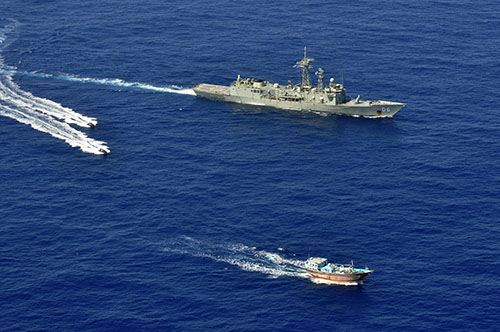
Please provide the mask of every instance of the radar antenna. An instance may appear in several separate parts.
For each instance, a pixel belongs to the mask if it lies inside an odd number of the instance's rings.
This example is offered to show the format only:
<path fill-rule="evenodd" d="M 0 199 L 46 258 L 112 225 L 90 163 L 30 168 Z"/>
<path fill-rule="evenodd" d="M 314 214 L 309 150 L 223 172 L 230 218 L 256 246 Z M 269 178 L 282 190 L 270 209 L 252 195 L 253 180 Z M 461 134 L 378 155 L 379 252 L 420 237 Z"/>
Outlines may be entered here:
<path fill-rule="evenodd" d="M 307 58 L 306 49 L 306 47 L 304 47 L 304 58 L 296 63 L 296 67 L 301 68 L 302 68 L 302 82 L 301 87 L 307 86 L 311 87 L 311 82 L 310 78 L 309 69 L 312 69 L 312 66 L 309 64 L 315 60 L 312 58 Z"/>
<path fill-rule="evenodd" d="M 315 72 L 315 76 L 316 74 L 318 78 L 318 90 L 323 90 L 324 82 L 324 70 L 322 68 L 317 68 L 319 69 Z"/>

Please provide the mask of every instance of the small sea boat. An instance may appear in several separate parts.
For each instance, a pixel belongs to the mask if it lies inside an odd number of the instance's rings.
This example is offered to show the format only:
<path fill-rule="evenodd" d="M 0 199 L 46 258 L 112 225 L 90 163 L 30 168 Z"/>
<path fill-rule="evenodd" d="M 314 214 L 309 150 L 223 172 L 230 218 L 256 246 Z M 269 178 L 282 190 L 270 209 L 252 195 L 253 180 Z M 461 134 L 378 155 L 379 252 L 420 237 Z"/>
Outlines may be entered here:
<path fill-rule="evenodd" d="M 355 268 L 353 263 L 349 264 L 344 264 L 328 263 L 327 258 L 315 257 L 309 257 L 305 263 L 305 270 L 313 277 L 343 284 L 359 284 L 374 271 L 369 269 L 367 268 Z"/>

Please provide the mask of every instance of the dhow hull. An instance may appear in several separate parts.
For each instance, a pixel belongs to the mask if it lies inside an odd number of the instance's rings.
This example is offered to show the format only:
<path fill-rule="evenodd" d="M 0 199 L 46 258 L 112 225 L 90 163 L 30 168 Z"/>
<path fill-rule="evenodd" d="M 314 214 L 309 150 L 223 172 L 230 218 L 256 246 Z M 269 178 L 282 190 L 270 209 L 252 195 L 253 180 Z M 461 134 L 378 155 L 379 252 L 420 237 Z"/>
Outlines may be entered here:
<path fill-rule="evenodd" d="M 367 272 L 351 273 L 328 273 L 322 272 L 306 269 L 306 270 L 311 276 L 315 278 L 322 279 L 338 283 L 353 284 L 359 284 L 371 274 L 373 270 Z"/>

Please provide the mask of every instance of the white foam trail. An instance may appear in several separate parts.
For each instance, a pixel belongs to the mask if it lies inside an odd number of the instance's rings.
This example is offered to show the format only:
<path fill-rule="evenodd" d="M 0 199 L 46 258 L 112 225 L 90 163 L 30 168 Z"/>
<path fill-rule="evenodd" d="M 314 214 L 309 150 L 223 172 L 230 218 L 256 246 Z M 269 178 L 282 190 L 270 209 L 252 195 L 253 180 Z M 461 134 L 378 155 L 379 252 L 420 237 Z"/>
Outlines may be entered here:
<path fill-rule="evenodd" d="M 263 259 L 256 253 L 254 253 L 254 258 L 242 258 L 218 256 L 206 255 L 200 255 L 203 257 L 207 257 L 219 262 L 223 262 L 237 266 L 243 270 L 263 273 L 275 278 L 283 276 L 298 277 L 308 278 L 308 275 L 300 266 L 273 262 L 273 264 Z M 246 253 L 251 255 L 251 252 Z"/>
<path fill-rule="evenodd" d="M 6 76 L 0 83 L 0 92 L 3 101 L 9 102 L 17 108 L 30 109 L 57 118 L 61 119 L 66 123 L 78 125 L 82 127 L 92 127 L 97 124 L 97 120 L 94 118 L 85 116 L 73 111 L 72 109 L 65 107 L 53 101 L 35 96 L 28 92 L 20 89 L 18 85 L 14 83 L 10 77 Z"/>
<path fill-rule="evenodd" d="M 37 130 L 47 133 L 66 142 L 74 147 L 80 147 L 83 151 L 96 154 L 110 153 L 105 142 L 98 141 L 90 138 L 84 133 L 73 128 L 68 124 L 75 124 L 82 127 L 92 127 L 97 124 L 97 120 L 78 113 L 67 107 L 48 99 L 37 97 L 21 88 L 12 81 L 12 76 L 18 74 L 43 78 L 50 78 L 83 83 L 89 83 L 127 88 L 133 88 L 160 92 L 190 95 L 195 95 L 194 90 L 175 86 L 158 86 L 137 82 L 127 82 L 120 79 L 82 77 L 69 74 L 50 74 L 35 72 L 18 71 L 15 67 L 5 65 L 0 53 L 0 115 L 8 117 L 30 126 Z M 0 50 L 6 47 L 7 35 L 13 33 L 19 25 L 15 20 L 0 29 Z"/>
<path fill-rule="evenodd" d="M 41 113 L 31 112 L 10 107 L 0 103 L 0 115 L 2 115 L 16 120 L 19 122 L 29 125 L 35 129 L 49 134 L 54 137 L 61 139 L 73 147 L 79 147 L 82 151 L 95 154 L 102 154 L 110 152 L 104 142 L 98 141 L 87 137 L 85 133 L 79 131 L 73 128 L 66 123 L 58 121 L 47 115 Z"/>
<path fill-rule="evenodd" d="M 68 74 L 51 74 L 35 72 L 18 72 L 16 73 L 35 77 L 50 78 L 69 81 L 83 83 L 90 83 L 94 84 L 112 86 L 126 88 L 140 89 L 153 91 L 160 92 L 181 94 L 188 95 L 195 95 L 195 93 L 192 89 L 184 88 L 177 86 L 173 85 L 165 87 L 160 86 L 156 86 L 145 83 L 135 82 L 128 82 L 121 79 L 115 78 L 99 78 L 81 77 L 76 75 Z"/>
<path fill-rule="evenodd" d="M 16 71 L 14 67 L 8 66 L 3 63 L 3 59 L 0 55 L 0 115 L 14 119 L 21 123 L 29 125 L 35 129 L 49 134 L 64 141 L 74 147 L 79 147 L 82 151 L 95 154 L 103 154 L 111 152 L 105 142 L 99 141 L 89 138 L 86 134 L 71 127 L 69 124 L 75 124 L 84 127 L 94 127 L 98 121 L 94 118 L 85 116 L 78 113 L 53 101 L 35 96 L 28 92 L 23 90 L 16 84 L 12 80 L 12 76 Z M 15 21 L 0 29 L 0 50 L 4 48 L 7 34 L 13 32 L 18 25 Z"/>
<path fill-rule="evenodd" d="M 240 244 L 215 244 L 207 242 L 202 242 L 186 236 L 176 240 L 171 244 L 167 245 L 163 250 L 169 252 L 191 255 L 191 256 L 208 258 L 218 262 L 221 262 L 236 266 L 245 271 L 259 272 L 268 275 L 273 278 L 285 276 L 292 277 L 309 278 L 303 267 L 303 261 L 286 258 L 276 253 L 273 253 Z"/>

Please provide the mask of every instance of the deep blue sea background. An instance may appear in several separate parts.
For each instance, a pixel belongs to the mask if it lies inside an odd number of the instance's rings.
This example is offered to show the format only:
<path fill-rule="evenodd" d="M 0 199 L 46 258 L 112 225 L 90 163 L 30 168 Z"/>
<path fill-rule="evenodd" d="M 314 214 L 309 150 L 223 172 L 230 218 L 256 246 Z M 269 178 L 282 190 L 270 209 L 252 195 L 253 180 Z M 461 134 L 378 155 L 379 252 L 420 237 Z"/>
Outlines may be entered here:
<path fill-rule="evenodd" d="M 499 321 L 500 187 L 500 3 L 496 1 L 334 1 L 187 1 L 133 0 L 43 1 L 3 0 L 0 4 L 0 29 L 5 26 L 1 66 L 15 70 L 12 79 L 21 89 L 99 120 L 97 127 L 90 129 L 73 126 L 95 140 L 106 141 L 112 153 L 105 156 L 85 153 L 59 139 L 7 117 L 0 116 L 0 331 L 303 331 L 364 331 L 497 330 Z M 349 95 L 408 103 L 393 119 L 369 119 L 299 113 L 214 102 L 189 95 L 149 90 L 145 86 L 189 88 L 199 83 L 229 84 L 239 74 L 282 83 L 300 80 L 295 65 L 306 45 L 315 65 L 338 80 L 343 76 Z M 310 254 L 369 267 L 376 271 L 361 286 L 336 286 L 313 283 L 295 266 Z M 132 89 L 119 82 L 143 82 Z M 87 83 L 65 79 L 69 77 L 86 77 Z"/>

